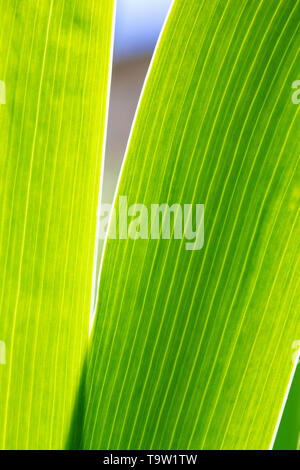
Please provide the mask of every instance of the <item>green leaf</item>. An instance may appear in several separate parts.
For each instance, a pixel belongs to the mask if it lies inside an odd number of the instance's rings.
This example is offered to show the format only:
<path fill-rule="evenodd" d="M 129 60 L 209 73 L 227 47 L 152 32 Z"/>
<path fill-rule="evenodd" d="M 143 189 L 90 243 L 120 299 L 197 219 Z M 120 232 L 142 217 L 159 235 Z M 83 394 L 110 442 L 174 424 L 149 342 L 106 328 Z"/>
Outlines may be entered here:
<path fill-rule="evenodd" d="M 300 382 L 300 367 L 298 366 L 293 380 L 286 404 L 280 424 L 276 438 L 273 448 L 275 450 L 300 450 L 300 408 L 299 404 Z"/>
<path fill-rule="evenodd" d="M 0 0 L 1 21 L 0 66 L 0 78 L 5 87 L 6 101 L 0 108 L 0 140 L 1 144 L 0 171 L 0 319 L 1 360 L 0 369 L 0 447 L 11 449 L 61 448 L 65 445 L 88 338 L 97 209 L 110 63 L 113 7 L 113 0 L 38 1 Z"/>
<path fill-rule="evenodd" d="M 292 102 L 292 83 L 299 78 L 299 26 L 300 2 L 293 0 L 210 0 L 176 0 L 156 53 L 130 141 L 116 200 L 117 209 L 120 196 L 127 196 L 129 205 L 140 202 L 149 208 L 151 204 L 205 204 L 205 245 L 200 251 L 186 251 L 185 240 L 107 240 L 101 273 L 98 307 L 87 367 L 86 408 L 83 442 L 84 448 L 129 449 L 264 449 L 270 446 L 292 371 L 292 343 L 300 337 L 300 308 L 296 290 L 299 279 L 299 186 L 299 107 Z"/>

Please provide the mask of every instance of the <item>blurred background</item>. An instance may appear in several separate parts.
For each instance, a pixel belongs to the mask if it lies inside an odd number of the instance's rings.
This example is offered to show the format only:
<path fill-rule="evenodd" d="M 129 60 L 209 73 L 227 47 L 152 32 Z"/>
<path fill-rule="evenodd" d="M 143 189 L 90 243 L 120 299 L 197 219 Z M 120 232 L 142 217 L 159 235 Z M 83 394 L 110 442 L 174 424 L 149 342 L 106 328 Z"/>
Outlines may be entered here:
<path fill-rule="evenodd" d="M 112 203 L 132 124 L 139 99 L 156 43 L 170 7 L 173 0 L 117 0 L 113 65 L 107 136 L 105 162 L 103 180 L 102 203 Z M 95 311 L 97 286 L 99 281 L 100 266 L 104 240 L 98 239 L 95 257 L 94 280 L 91 321 L 92 325 Z"/>
<path fill-rule="evenodd" d="M 129 134 L 141 91 L 151 59 L 156 43 L 171 4 L 173 0 L 117 0 L 116 23 L 114 57 L 108 128 L 107 142 L 102 202 L 111 203 L 112 201 Z"/>

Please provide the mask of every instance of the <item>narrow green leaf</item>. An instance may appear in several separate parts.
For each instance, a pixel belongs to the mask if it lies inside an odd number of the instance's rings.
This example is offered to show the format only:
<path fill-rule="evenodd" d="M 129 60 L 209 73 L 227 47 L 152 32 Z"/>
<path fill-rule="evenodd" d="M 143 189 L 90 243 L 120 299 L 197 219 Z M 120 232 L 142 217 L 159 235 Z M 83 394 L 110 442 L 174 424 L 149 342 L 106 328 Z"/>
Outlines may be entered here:
<path fill-rule="evenodd" d="M 0 447 L 9 449 L 44 448 L 62 448 L 66 440 L 88 336 L 97 209 L 109 73 L 113 7 L 113 0 L 74 0 L 8 1 L 0 0 L 1 26 L 0 61 L 0 79 L 5 88 L 6 104 L 0 104 L 0 140 L 1 144 L 0 169 L 0 329 L 1 351 L 0 378 Z"/>
<path fill-rule="evenodd" d="M 299 107 L 293 103 L 292 83 L 299 78 L 299 26 L 300 2 L 293 0 L 188 0 L 176 0 L 157 51 L 132 134 L 116 200 L 117 209 L 120 196 L 127 196 L 128 206 L 140 202 L 150 210 L 151 204 L 205 204 L 205 245 L 200 251 L 186 251 L 185 240 L 107 240 L 102 267 L 98 306 L 87 370 L 86 409 L 83 447 L 109 449 L 227 449 L 266 448 L 270 446 L 293 367 L 291 352 L 292 343 L 300 337 L 300 308 L 296 290 L 299 279 L 299 173 Z"/>
<path fill-rule="evenodd" d="M 293 380 L 281 421 L 273 448 L 275 450 L 300 450 L 300 405 L 299 401 L 300 387 L 300 367 L 298 366 Z"/>

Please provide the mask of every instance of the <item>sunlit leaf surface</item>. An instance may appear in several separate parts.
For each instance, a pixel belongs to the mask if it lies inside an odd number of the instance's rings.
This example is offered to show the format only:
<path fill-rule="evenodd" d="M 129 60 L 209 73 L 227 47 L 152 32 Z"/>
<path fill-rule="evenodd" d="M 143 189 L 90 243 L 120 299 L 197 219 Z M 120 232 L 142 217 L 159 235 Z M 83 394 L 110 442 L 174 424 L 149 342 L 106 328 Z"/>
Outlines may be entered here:
<path fill-rule="evenodd" d="M 6 104 L 0 105 L 0 320 L 1 359 L 5 350 L 5 364 L 0 363 L 0 448 L 60 448 L 65 445 L 88 336 L 97 209 L 108 85 L 113 8 L 113 1 L 73 0 L 26 0 L 0 0 L 0 79 L 5 84 Z"/>
<path fill-rule="evenodd" d="M 97 312 L 87 369 L 86 410 L 83 443 L 84 448 L 133 449 L 269 448 L 292 371 L 292 343 L 300 338 L 300 313 L 297 286 L 299 279 L 299 169 L 299 107 L 292 102 L 292 84 L 299 76 L 299 30 L 300 2 L 293 0 L 188 0 L 176 0 L 157 52 L 139 111 L 128 150 L 117 197 L 127 195 L 129 205 L 142 202 L 149 208 L 152 203 L 205 204 L 205 245 L 200 251 L 186 251 L 185 240 L 108 240 L 104 254 Z"/>

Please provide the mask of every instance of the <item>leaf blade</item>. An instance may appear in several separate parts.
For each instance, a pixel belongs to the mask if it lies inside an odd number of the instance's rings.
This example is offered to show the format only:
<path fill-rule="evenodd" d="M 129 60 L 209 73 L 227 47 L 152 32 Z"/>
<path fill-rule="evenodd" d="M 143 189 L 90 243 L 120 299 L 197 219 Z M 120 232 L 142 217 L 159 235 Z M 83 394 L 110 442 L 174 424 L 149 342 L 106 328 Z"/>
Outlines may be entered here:
<path fill-rule="evenodd" d="M 1 261 L 1 321 L 0 336 L 6 345 L 7 364 L 0 367 L 1 395 L 0 402 L 1 448 L 62 448 L 65 443 L 88 337 L 96 216 L 109 75 L 113 4 L 110 0 L 101 3 L 76 1 L 71 3 L 49 0 L 41 2 L 12 2 L 8 5 L 1 2 L 2 17 L 1 76 L 6 84 L 7 97 L 5 106 L 1 106 Z"/>
<path fill-rule="evenodd" d="M 290 348 L 299 327 L 296 292 L 298 271 L 297 238 L 299 231 L 296 188 L 299 146 L 294 137 L 299 125 L 297 108 L 291 103 L 290 86 L 296 74 L 299 2 L 240 2 L 238 8 L 235 2 L 178 2 L 174 6 L 155 59 L 129 145 L 118 194 L 128 196 L 128 204 L 143 203 L 149 208 L 152 203 L 205 203 L 206 242 L 203 252 L 184 252 L 184 242 L 170 240 L 108 240 L 101 274 L 99 303 L 88 371 L 88 398 L 84 435 L 86 448 L 132 449 L 207 448 L 267 448 L 270 444 L 291 371 Z M 278 314 L 276 325 L 271 312 Z"/>

